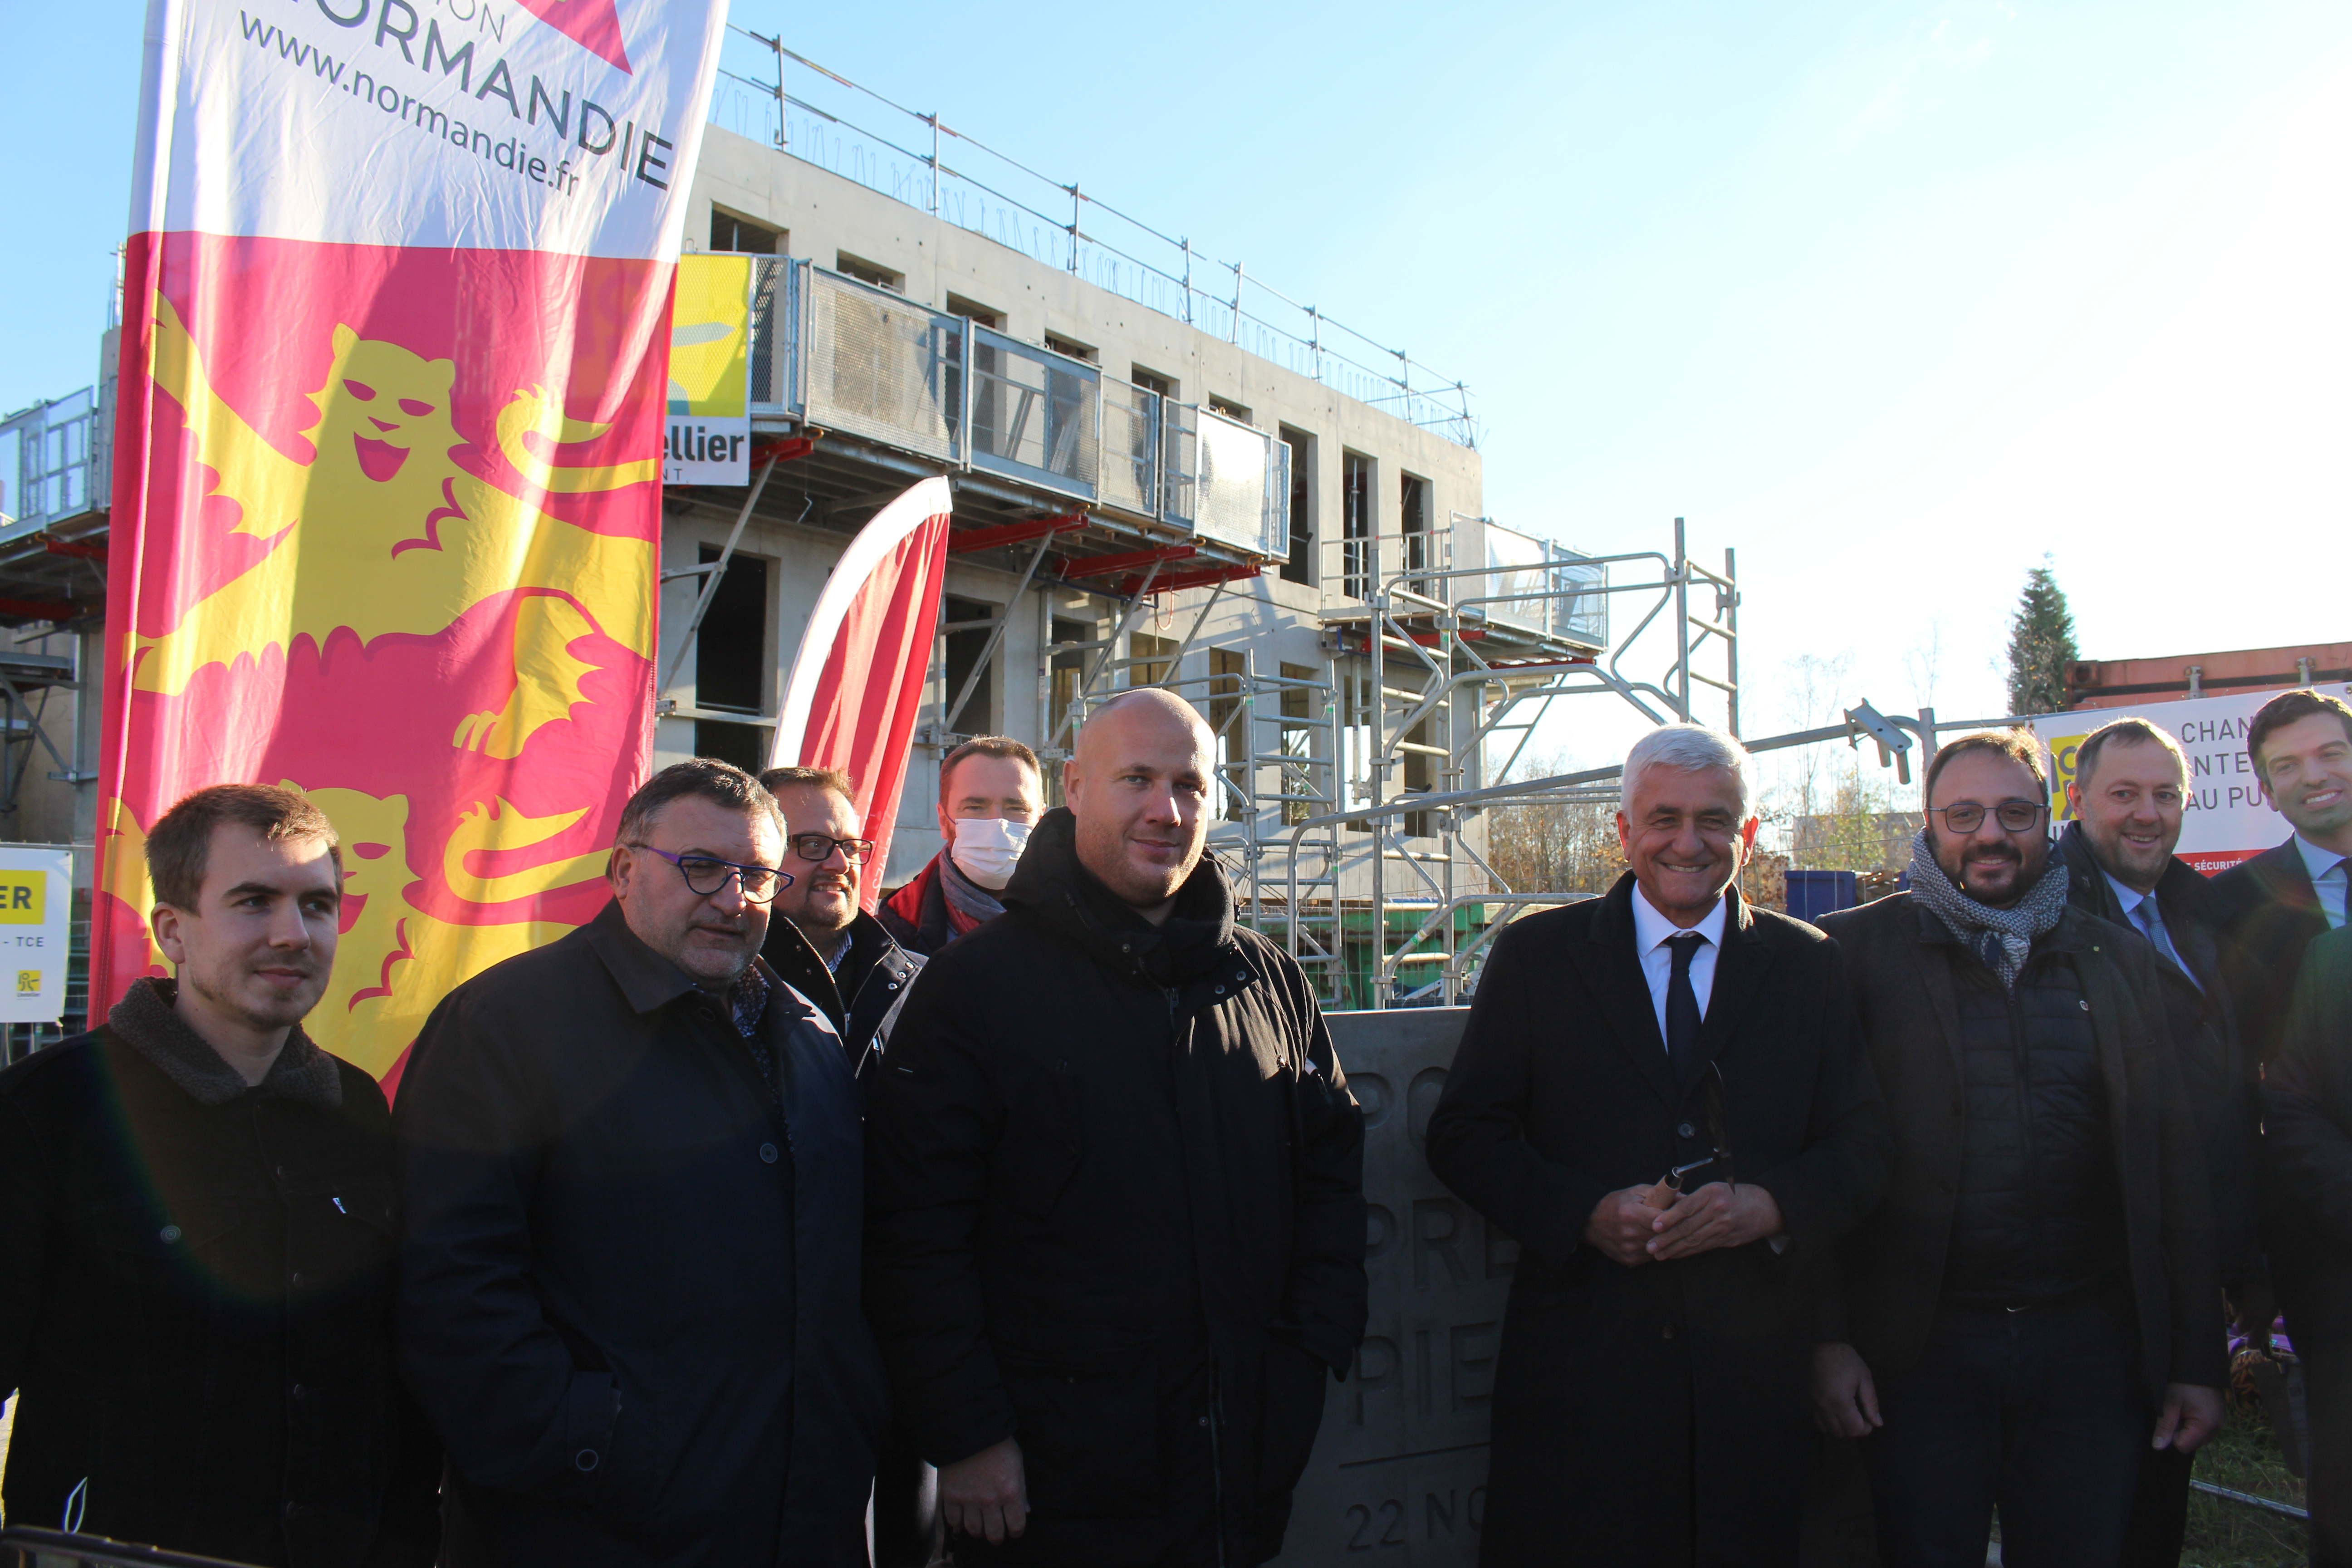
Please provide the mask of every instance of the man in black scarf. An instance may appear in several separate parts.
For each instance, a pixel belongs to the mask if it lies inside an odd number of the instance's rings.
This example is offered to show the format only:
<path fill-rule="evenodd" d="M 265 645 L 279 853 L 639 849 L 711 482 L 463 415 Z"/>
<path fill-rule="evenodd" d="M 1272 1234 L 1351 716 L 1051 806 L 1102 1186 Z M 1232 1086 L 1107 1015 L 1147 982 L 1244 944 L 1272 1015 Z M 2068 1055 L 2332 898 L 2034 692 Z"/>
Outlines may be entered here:
<path fill-rule="evenodd" d="M 1160 690 L 1120 696 L 1086 724 L 1064 779 L 1069 806 L 1045 815 L 1003 895 L 1007 913 L 933 956 L 917 981 L 870 1096 L 866 1301 L 885 1349 L 898 1412 L 940 1474 L 939 1497 L 961 1563 L 1249 1568 L 1276 1555 L 1322 1411 L 1326 1380 L 1348 1367 L 1367 1318 L 1361 1124 L 1304 973 L 1277 945 L 1234 922 L 1231 887 L 1203 847 L 1215 753 L 1206 727 L 1185 703 Z"/>
<path fill-rule="evenodd" d="M 1896 1568 L 1955 1568 L 1983 1563 L 1995 1504 L 2011 1564 L 2116 1563 L 2146 1449 L 2193 1450 L 2219 1426 L 2224 1354 L 2211 1207 L 2197 1130 L 2177 1069 L 2153 949 L 2141 936 L 2069 906 L 2067 868 L 2051 855 L 2047 784 L 2034 738 L 2015 731 L 1966 735 L 1939 750 L 1927 773 L 1928 826 L 1915 843 L 1910 891 L 1822 921 L 1845 949 L 1856 1014 L 1895 1131 L 1896 1163 L 1886 1200 L 1845 1244 L 1817 1321 L 1817 1418 L 1834 1435 L 1865 1438 L 1884 1560 Z"/>

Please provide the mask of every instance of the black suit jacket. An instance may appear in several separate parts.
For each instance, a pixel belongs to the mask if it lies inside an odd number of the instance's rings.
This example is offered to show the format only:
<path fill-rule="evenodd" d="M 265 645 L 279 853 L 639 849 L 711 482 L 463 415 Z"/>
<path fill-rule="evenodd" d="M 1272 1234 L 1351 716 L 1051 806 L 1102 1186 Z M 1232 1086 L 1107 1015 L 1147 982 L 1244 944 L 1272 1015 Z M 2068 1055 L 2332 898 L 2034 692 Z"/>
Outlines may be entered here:
<path fill-rule="evenodd" d="M 2352 926 L 2331 932 L 2313 943 L 2299 975 L 2278 1056 L 2267 1069 L 2267 1134 L 2264 1149 L 2270 1232 L 2278 1285 L 2290 1331 L 2299 1345 L 2322 1345 L 2336 1351 L 2352 1342 Z"/>
<path fill-rule="evenodd" d="M 2230 869 L 2213 879 L 2213 889 L 2224 900 L 2221 965 L 2244 1047 L 2259 1063 L 2277 1055 L 2290 999 L 2305 949 L 2313 939 L 2328 929 L 2308 871 L 2294 837 Z"/>
<path fill-rule="evenodd" d="M 2231 909 L 2226 897 L 2207 879 L 2176 857 L 2159 879 L 2155 893 L 2167 932 L 2197 982 L 2193 984 L 2159 953 L 2155 969 L 2170 1035 L 2200 1139 L 2211 1187 L 2221 1279 L 2233 1289 L 2251 1282 L 2262 1272 L 2256 1198 L 2255 1153 L 2261 1129 L 2258 1064 L 2242 1047 L 2222 970 L 2221 928 Z M 2085 912 L 2131 931 L 2137 929 L 2125 914 L 2078 822 L 2069 824 L 2058 844 L 2070 875 L 2069 902 Z"/>
<path fill-rule="evenodd" d="M 1837 1269 L 1824 1271 L 1823 1339 L 1851 1342 L 1880 1377 L 1917 1364 L 1937 1309 L 1958 1190 L 1965 1133 L 1958 1005 L 1950 955 L 1966 952 L 1907 891 L 1824 918 L 1823 927 L 1844 946 L 1857 1019 L 1895 1131 L 1896 1153 L 1885 1202 L 1841 1247 Z M 2124 1198 L 2128 1257 L 2149 1397 L 2158 1401 L 2169 1381 L 2221 1387 L 2227 1366 L 2210 1198 L 2198 1134 L 2170 1043 L 2154 966 L 2162 961 L 2144 938 L 2069 906 L 2042 942 L 2070 953 L 2091 1013 L 2108 1101 L 2108 1130 Z"/>
<path fill-rule="evenodd" d="M 1777 1199 L 1790 1243 L 1782 1254 L 1764 1243 L 1624 1268 L 1581 1243 L 1585 1220 L 1608 1193 L 1647 1184 L 1708 1152 L 1700 1073 L 1687 1089 L 1675 1081 L 1635 949 L 1630 873 L 1603 899 L 1527 917 L 1497 939 L 1426 1141 L 1432 1170 L 1522 1247 L 1504 1329 L 1493 1406 L 1493 1470 L 1484 1530 L 1486 1563 L 1558 1561 L 1564 1518 L 1591 1562 L 1793 1562 L 1798 1504 L 1811 1449 L 1807 1388 L 1811 1352 L 1804 1272 L 1876 1203 L 1891 1157 L 1879 1096 L 1849 1025 L 1840 951 L 1811 927 L 1733 900 L 1700 1034 L 1701 1058 L 1719 1068 L 1735 1173 Z"/>

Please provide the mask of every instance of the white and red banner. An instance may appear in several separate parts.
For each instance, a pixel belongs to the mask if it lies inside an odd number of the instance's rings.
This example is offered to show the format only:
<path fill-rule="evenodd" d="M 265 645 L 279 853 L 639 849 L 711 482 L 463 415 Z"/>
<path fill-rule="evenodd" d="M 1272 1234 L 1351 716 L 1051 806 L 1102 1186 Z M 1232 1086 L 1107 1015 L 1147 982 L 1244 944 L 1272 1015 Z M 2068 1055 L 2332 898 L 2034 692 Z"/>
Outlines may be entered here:
<path fill-rule="evenodd" d="M 114 484 L 92 1012 L 161 964 L 147 931 L 143 832 L 178 797 L 217 781 L 286 783 L 309 792 L 338 826 L 349 871 L 334 984 L 307 1026 L 323 1045 L 382 1077 L 394 1071 L 424 1016 L 455 983 L 590 918 L 606 898 L 599 872 L 623 802 L 647 769 L 670 287 L 726 0 L 151 0 L 126 296 Z"/>
<path fill-rule="evenodd" d="M 876 847 L 872 873 L 862 879 L 863 901 L 870 913 L 877 898 L 905 779 L 909 743 L 925 696 L 945 574 L 952 501 L 947 479 L 922 479 L 890 502 L 861 530 L 837 562 L 813 611 L 787 679 L 770 764 L 834 767 L 848 773 L 857 786 L 856 809 Z"/>
<path fill-rule="evenodd" d="M 2074 778 L 2076 746 L 2102 725 L 2127 717 L 2139 718 L 2174 736 L 2189 763 L 2183 826 L 2177 854 L 2208 877 L 2286 840 L 2294 829 L 2273 808 L 2254 773 L 2246 749 L 2246 730 L 2260 708 L 2281 693 L 2269 690 L 2244 694 L 2151 703 L 2137 707 L 2074 710 L 2037 720 L 2032 726 L 2051 759 L 2057 818 L 2062 824 L 2072 816 L 2063 799 L 2063 787 Z M 2315 689 L 2341 700 L 2352 700 L 2352 686 L 2330 682 Z"/>

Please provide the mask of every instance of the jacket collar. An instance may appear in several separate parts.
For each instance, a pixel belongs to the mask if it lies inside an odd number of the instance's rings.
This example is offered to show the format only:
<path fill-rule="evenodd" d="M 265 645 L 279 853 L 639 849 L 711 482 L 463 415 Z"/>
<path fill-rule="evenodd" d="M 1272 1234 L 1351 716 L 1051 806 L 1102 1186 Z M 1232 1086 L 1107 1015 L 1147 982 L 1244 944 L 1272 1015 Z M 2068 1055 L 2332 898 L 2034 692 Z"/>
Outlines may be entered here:
<path fill-rule="evenodd" d="M 583 937 L 616 983 L 632 1010 L 641 1016 L 653 1013 L 677 1000 L 698 994 L 700 990 L 685 972 L 645 943 L 629 927 L 616 900 L 611 900 L 583 931 Z"/>
<path fill-rule="evenodd" d="M 176 981 L 144 977 L 133 983 L 108 1014 L 107 1027 L 164 1074 L 176 1086 L 205 1107 L 224 1106 L 250 1091 L 331 1110 L 341 1105 L 341 1077 L 334 1059 L 310 1041 L 299 1026 L 295 1026 L 259 1086 L 251 1086 L 175 1013 Z"/>
<path fill-rule="evenodd" d="M 849 948 L 837 973 L 828 969 L 807 935 L 788 920 L 773 916 L 761 954 L 774 973 L 840 1022 L 866 984 L 876 974 L 903 978 L 916 967 L 887 929 L 874 916 L 860 910 L 849 929 Z"/>
<path fill-rule="evenodd" d="M 1002 899 L 1007 909 L 1024 912 L 1070 942 L 1112 971 L 1162 984 L 1193 979 L 1216 968 L 1222 956 L 1235 948 L 1233 893 L 1223 872 L 1213 855 L 1204 855 L 1177 893 L 1169 920 L 1156 927 L 1115 895 L 1078 860 L 1074 817 L 1066 806 L 1046 812 L 1034 830 Z"/>
<path fill-rule="evenodd" d="M 1569 956 L 1583 972 L 1622 1045 L 1630 1052 L 1635 1068 L 1669 1108 L 1680 1107 L 1689 1086 L 1678 1082 L 1666 1051 L 1636 945 L 1633 900 L 1636 879 L 1628 870 L 1606 894 L 1582 943 Z M 1773 961 L 1773 949 L 1735 887 L 1727 890 L 1724 937 L 1701 1029 L 1696 1067 L 1702 1068 L 1724 1050 L 1756 998 Z"/>

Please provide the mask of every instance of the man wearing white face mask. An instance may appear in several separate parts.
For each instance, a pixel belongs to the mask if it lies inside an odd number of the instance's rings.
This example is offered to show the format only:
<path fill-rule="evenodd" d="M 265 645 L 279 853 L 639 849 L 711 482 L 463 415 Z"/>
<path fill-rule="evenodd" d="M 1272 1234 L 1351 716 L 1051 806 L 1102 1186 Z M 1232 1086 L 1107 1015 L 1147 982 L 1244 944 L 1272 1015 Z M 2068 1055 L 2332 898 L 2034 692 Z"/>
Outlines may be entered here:
<path fill-rule="evenodd" d="M 1034 754 L 1022 742 L 988 735 L 967 741 L 951 751 L 942 763 L 939 820 L 948 846 L 914 879 L 888 894 L 877 914 L 883 926 L 908 952 L 928 956 L 1003 911 L 996 895 L 1008 885 L 1032 827 L 1044 810 L 1040 772 Z"/>

